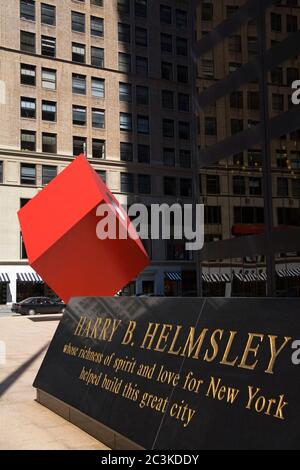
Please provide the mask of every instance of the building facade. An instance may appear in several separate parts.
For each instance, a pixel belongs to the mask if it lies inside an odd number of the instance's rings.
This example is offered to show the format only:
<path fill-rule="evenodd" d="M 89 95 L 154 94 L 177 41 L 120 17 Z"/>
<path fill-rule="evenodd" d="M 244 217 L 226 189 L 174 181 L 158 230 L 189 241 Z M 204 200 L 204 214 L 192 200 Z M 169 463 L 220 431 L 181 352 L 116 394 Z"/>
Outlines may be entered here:
<path fill-rule="evenodd" d="M 28 265 L 17 218 L 17 211 L 72 161 L 82 151 L 122 204 L 176 202 L 191 202 L 193 197 L 192 151 L 196 138 L 193 122 L 192 97 L 194 86 L 193 64 L 190 53 L 193 37 L 193 6 L 189 1 L 113 0 L 15 0 L 9 1 L 1 0 L 0 57 L 0 253 L 0 304 L 50 292 L 40 278 Z M 151 266 L 127 289 L 127 293 L 147 293 L 178 295 L 192 290 L 195 295 L 195 261 L 184 249 L 184 243 L 172 240 L 167 242 L 155 241 L 145 243 L 152 260 Z"/>
<path fill-rule="evenodd" d="M 197 63 L 197 97 L 200 199 L 206 206 L 206 246 L 201 254 L 204 277 L 203 295 L 238 296 L 300 296 L 300 239 L 299 235 L 300 217 L 300 106 L 293 103 L 292 95 L 300 76 L 299 36 L 300 20 L 300 4 L 298 0 L 271 1 L 267 0 L 230 0 L 197 2 L 197 40 L 194 53 Z M 205 274 L 214 277 L 216 282 L 206 282 Z"/>

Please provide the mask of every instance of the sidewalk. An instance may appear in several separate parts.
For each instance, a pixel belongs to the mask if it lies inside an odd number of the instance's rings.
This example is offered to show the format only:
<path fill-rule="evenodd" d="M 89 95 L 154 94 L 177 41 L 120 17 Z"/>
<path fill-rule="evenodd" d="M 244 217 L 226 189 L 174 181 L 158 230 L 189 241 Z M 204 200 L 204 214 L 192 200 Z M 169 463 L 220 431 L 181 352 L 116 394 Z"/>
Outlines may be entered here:
<path fill-rule="evenodd" d="M 92 437 L 39 404 L 35 400 L 36 392 L 32 385 L 35 376 L 57 326 L 60 316 L 53 315 L 51 316 L 39 316 L 37 321 L 33 321 L 28 317 L 0 317 L 0 341 L 5 342 L 6 348 L 6 364 L 0 364 L 0 450 L 44 450 L 48 449 L 67 450 L 102 450 L 107 448 Z"/>

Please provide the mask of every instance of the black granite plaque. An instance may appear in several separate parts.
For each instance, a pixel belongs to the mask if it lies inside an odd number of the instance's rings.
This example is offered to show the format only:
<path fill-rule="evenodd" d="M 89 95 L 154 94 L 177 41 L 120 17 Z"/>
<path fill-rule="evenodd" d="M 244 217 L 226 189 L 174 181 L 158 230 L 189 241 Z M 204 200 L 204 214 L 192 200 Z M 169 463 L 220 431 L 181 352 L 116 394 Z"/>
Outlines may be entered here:
<path fill-rule="evenodd" d="M 55 397 L 143 447 L 150 449 L 300 449 L 300 364 L 300 342 L 300 301 L 296 299 L 218 299 L 166 298 L 76 298 L 71 301 L 60 323 L 34 383 L 35 387 Z"/>

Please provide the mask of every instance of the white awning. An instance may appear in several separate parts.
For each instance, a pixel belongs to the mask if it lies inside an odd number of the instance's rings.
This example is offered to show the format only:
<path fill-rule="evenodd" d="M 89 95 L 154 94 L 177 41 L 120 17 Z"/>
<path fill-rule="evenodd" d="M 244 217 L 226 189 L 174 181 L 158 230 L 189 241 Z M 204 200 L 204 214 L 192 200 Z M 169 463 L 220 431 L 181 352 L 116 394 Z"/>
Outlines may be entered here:
<path fill-rule="evenodd" d="M 166 279 L 173 281 L 182 281 L 182 276 L 180 272 L 169 272 L 165 273 L 165 275 Z"/>
<path fill-rule="evenodd" d="M 212 273 L 208 274 L 202 273 L 202 278 L 204 282 L 211 283 L 230 282 L 230 278 L 229 275 L 220 273 Z"/>
<path fill-rule="evenodd" d="M 0 273 L 0 283 L 10 283 L 10 279 L 7 273 Z"/>
<path fill-rule="evenodd" d="M 40 276 L 36 273 L 17 273 L 17 281 L 21 283 L 42 283 L 44 282 Z"/>
<path fill-rule="evenodd" d="M 285 269 L 277 270 L 277 273 L 280 278 L 293 277 L 300 277 L 300 268 L 296 268 L 292 269 Z"/>

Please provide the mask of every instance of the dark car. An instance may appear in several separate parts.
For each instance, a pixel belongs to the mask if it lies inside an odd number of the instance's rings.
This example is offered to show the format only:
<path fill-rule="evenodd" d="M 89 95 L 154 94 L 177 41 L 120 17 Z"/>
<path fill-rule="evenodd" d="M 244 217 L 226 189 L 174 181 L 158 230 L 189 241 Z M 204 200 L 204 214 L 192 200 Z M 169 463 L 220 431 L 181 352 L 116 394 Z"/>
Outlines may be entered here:
<path fill-rule="evenodd" d="M 18 303 L 14 303 L 11 308 L 11 311 L 23 315 L 48 314 L 61 313 L 65 310 L 65 305 L 63 302 L 45 297 L 30 297 Z"/>

